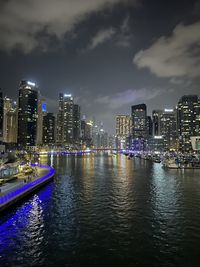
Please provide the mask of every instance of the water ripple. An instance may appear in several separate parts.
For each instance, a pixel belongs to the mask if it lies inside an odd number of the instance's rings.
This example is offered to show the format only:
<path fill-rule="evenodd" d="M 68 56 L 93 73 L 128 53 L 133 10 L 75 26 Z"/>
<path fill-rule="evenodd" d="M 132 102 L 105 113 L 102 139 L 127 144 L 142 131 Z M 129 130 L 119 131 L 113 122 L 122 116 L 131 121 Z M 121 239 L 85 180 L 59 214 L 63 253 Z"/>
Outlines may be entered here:
<path fill-rule="evenodd" d="M 194 266 L 199 254 L 200 230 L 200 178 L 199 171 L 189 171 L 163 170 L 161 165 L 138 159 L 128 160 L 123 156 L 112 157 L 107 155 L 85 156 L 54 156 L 51 160 L 56 170 L 56 176 L 53 182 L 44 187 L 29 199 L 14 208 L 0 218 L 0 266 L 56 266 L 108 266 Z M 43 156 L 42 163 L 46 164 L 51 159 Z"/>

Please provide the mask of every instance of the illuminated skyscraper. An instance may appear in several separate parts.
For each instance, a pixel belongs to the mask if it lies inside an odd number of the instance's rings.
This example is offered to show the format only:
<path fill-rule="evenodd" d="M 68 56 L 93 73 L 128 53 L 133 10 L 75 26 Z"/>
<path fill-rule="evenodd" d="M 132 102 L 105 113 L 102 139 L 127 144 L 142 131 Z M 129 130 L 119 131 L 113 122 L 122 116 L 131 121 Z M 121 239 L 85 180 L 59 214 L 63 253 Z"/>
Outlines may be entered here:
<path fill-rule="evenodd" d="M 47 110 L 46 103 L 45 99 L 41 97 L 40 93 L 38 91 L 38 110 L 37 127 L 37 145 L 41 145 L 43 142 L 43 119 L 44 115 L 46 115 Z"/>
<path fill-rule="evenodd" d="M 99 130 L 97 136 L 97 141 L 96 148 L 101 148 L 101 149 L 109 147 L 108 146 L 108 135 L 106 131 L 105 132 L 104 128 L 102 121 L 99 128 L 98 126 Z"/>
<path fill-rule="evenodd" d="M 148 133 L 147 124 L 147 108 L 145 104 L 138 104 L 140 105 L 136 105 L 132 106 L 131 112 L 132 122 L 132 139 L 129 145 L 133 150 L 140 151 L 142 150 L 143 151 L 145 150 Z"/>
<path fill-rule="evenodd" d="M 117 145 L 118 149 L 126 149 L 126 142 L 127 138 L 131 135 L 131 128 L 132 124 L 131 117 L 128 115 L 117 115 L 116 118 L 116 131 Z"/>
<path fill-rule="evenodd" d="M 7 136 L 8 132 L 7 125 L 8 121 L 7 120 L 7 113 L 11 111 L 12 107 L 12 100 L 10 98 L 6 97 L 4 97 L 3 102 L 3 141 L 6 142 L 7 142 Z"/>
<path fill-rule="evenodd" d="M 66 94 L 60 93 L 59 96 L 59 110 L 57 118 L 57 142 L 61 144 L 72 144 L 73 142 L 73 113 L 74 103 L 73 98 L 71 94 Z"/>
<path fill-rule="evenodd" d="M 151 116 L 147 116 L 147 136 L 150 137 L 153 135 L 153 124 Z"/>
<path fill-rule="evenodd" d="M 20 84 L 19 91 L 18 112 L 18 145 L 22 148 L 30 148 L 36 146 L 37 128 L 37 120 L 38 98 L 38 92 L 35 83 L 33 83 L 29 81 L 25 81 L 23 80 Z"/>
<path fill-rule="evenodd" d="M 100 129 L 95 120 L 94 118 L 93 122 L 92 131 L 92 142 L 95 148 L 97 148 L 99 145 L 99 138 L 100 140 L 99 135 Z"/>
<path fill-rule="evenodd" d="M 86 121 L 85 120 L 81 120 L 81 138 L 83 142 L 84 142 L 84 141 L 86 137 Z"/>
<path fill-rule="evenodd" d="M 73 109 L 73 138 L 75 143 L 79 143 L 80 139 L 80 129 L 81 125 L 80 116 L 80 106 L 76 104 L 74 104 Z"/>
<path fill-rule="evenodd" d="M 7 138 L 6 142 L 9 143 L 15 143 L 16 145 L 17 141 L 17 128 L 18 130 L 17 125 L 18 125 L 17 116 L 17 109 L 13 109 L 7 113 Z"/>
<path fill-rule="evenodd" d="M 163 138 L 164 142 L 164 148 L 167 150 L 172 149 L 176 149 L 177 138 L 176 121 L 176 114 L 174 110 L 175 109 L 165 109 L 160 116 L 160 134 Z"/>
<path fill-rule="evenodd" d="M 85 138 L 88 140 L 92 140 L 92 135 L 93 121 L 88 121 L 87 123 L 86 121 L 85 128 Z"/>
<path fill-rule="evenodd" d="M 147 111 L 146 104 L 138 104 L 140 105 L 136 105 L 132 106 L 132 130 L 133 138 L 146 138 L 147 136 Z"/>
<path fill-rule="evenodd" d="M 153 125 L 153 135 L 156 136 L 160 136 L 160 117 L 163 111 L 161 110 L 154 110 L 152 111 Z"/>
<path fill-rule="evenodd" d="M 47 114 L 43 116 L 43 144 L 49 145 L 53 145 L 55 142 L 55 115 L 54 117 L 53 113 L 47 113 Z"/>
<path fill-rule="evenodd" d="M 116 134 L 118 138 L 125 138 L 129 136 L 131 132 L 131 117 L 128 115 L 117 115 L 116 118 Z"/>
<path fill-rule="evenodd" d="M 17 143 L 17 123 L 18 125 L 17 118 L 17 109 L 16 102 L 7 97 L 5 97 L 4 100 L 4 110 L 3 129 L 3 139 L 5 143 Z"/>
<path fill-rule="evenodd" d="M 188 151 L 191 150 L 191 144 L 190 137 L 200 135 L 200 100 L 197 95 L 185 95 L 179 100 L 177 108 L 177 126 L 179 138 L 179 148 L 184 151 Z"/>

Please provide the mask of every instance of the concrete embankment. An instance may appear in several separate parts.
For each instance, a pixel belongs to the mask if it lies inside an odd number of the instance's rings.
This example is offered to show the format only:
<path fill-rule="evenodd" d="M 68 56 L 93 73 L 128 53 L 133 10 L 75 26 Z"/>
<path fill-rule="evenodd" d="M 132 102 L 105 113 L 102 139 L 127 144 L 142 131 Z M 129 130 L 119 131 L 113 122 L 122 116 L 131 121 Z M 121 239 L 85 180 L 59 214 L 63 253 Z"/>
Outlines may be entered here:
<path fill-rule="evenodd" d="M 13 205 L 18 201 L 30 194 L 48 182 L 53 179 L 54 174 L 54 170 L 52 167 L 43 165 L 39 165 L 41 166 L 37 166 L 40 175 L 33 180 L 24 184 L 16 189 L 14 190 L 12 190 L 7 193 L 3 195 L 0 195 L 0 212 Z"/>

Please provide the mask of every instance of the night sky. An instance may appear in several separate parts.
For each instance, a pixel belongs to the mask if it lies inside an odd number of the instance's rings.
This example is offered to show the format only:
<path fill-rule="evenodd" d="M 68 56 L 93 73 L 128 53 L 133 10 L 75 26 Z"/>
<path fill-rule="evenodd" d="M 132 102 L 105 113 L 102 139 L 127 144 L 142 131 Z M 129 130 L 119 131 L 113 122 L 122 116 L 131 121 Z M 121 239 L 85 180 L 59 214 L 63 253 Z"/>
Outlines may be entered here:
<path fill-rule="evenodd" d="M 106 131 L 114 133 L 116 114 L 130 114 L 131 105 L 142 103 L 147 103 L 149 115 L 154 108 L 171 108 L 175 106 L 180 97 L 185 94 L 200 94 L 200 1 L 187 0 L 136 0 L 14 0 L 0 0 L 0 86 L 4 94 L 12 98 L 17 98 L 19 83 L 21 79 L 29 79 L 37 83 L 42 95 L 46 98 L 49 112 L 57 112 L 58 106 L 57 98 L 60 92 L 73 94 L 77 103 L 81 104 L 81 113 L 88 118 L 95 116 L 97 121 L 103 121 Z"/>

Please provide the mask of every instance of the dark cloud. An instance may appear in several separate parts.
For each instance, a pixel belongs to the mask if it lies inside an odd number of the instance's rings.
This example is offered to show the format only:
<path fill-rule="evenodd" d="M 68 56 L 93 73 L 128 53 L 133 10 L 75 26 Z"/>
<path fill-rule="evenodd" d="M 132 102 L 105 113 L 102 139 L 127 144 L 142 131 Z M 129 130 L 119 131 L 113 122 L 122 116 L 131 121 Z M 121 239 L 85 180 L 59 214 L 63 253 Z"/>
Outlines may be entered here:
<path fill-rule="evenodd" d="M 6 0 L 0 2 L 0 86 L 5 94 L 14 99 L 17 98 L 19 83 L 21 79 L 31 79 L 38 84 L 42 95 L 46 98 L 48 111 L 58 113 L 58 96 L 60 92 L 72 94 L 75 98 L 75 102 L 81 105 L 81 113 L 91 118 L 95 116 L 97 121 L 103 121 L 107 131 L 114 133 L 115 122 L 114 115 L 119 114 L 130 114 L 130 109 L 132 104 L 146 103 L 149 115 L 152 109 L 168 107 L 174 107 L 181 96 L 188 93 L 199 94 L 200 77 L 199 79 L 199 25 L 200 17 L 198 0 L 172 0 L 166 1 L 150 0 Z"/>
<path fill-rule="evenodd" d="M 0 49 L 10 51 L 17 47 L 21 49 L 23 52 L 28 53 L 37 48 L 44 48 L 44 44 L 46 50 L 50 43 L 50 39 L 46 39 L 45 45 L 39 35 L 44 32 L 48 37 L 54 36 L 59 41 L 63 40 L 66 33 L 72 31 L 74 27 L 87 17 L 90 13 L 99 11 L 116 4 L 124 1 L 121 0 L 55 0 L 17 0 L 19 1 L 10 0 L 5 2 L 0 11 L 0 30 L 1 34 L 0 45 Z M 138 1 L 134 0 L 130 2 L 137 4 Z"/>
<path fill-rule="evenodd" d="M 112 37 L 116 32 L 117 31 L 113 28 L 111 27 L 109 28 L 100 30 L 100 31 L 96 33 L 96 34 L 92 39 L 91 43 L 88 47 L 88 49 L 93 49 L 98 46 L 112 38 Z"/>
<path fill-rule="evenodd" d="M 181 24 L 177 25 L 173 31 L 172 35 L 169 37 L 162 36 L 152 45 L 148 48 L 144 50 L 140 50 L 134 57 L 134 63 L 140 68 L 149 68 L 151 72 L 155 74 L 159 77 L 170 77 L 183 76 L 196 77 L 200 75 L 200 21 L 189 25 L 185 25 Z"/>
<path fill-rule="evenodd" d="M 122 23 L 118 34 L 116 38 L 116 45 L 120 47 L 126 48 L 130 46 L 131 44 L 132 34 L 130 24 L 130 16 L 126 16 Z"/>
<path fill-rule="evenodd" d="M 143 101 L 141 102 L 145 102 L 151 99 L 156 97 L 162 93 L 162 90 L 160 89 L 147 89 L 144 88 L 140 89 L 133 89 L 125 90 L 116 94 L 110 96 L 106 95 L 106 96 L 97 97 L 96 102 L 100 104 L 104 104 L 108 106 L 111 109 L 115 109 L 113 110 L 119 109 L 124 106 L 129 106 L 137 103 Z"/>

